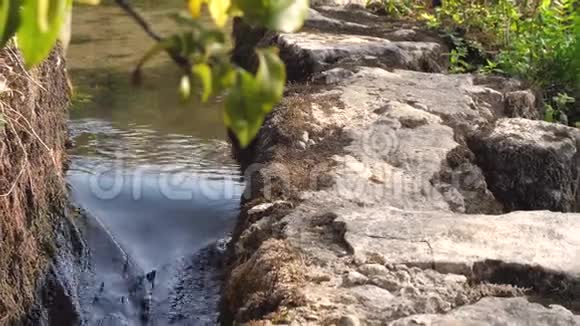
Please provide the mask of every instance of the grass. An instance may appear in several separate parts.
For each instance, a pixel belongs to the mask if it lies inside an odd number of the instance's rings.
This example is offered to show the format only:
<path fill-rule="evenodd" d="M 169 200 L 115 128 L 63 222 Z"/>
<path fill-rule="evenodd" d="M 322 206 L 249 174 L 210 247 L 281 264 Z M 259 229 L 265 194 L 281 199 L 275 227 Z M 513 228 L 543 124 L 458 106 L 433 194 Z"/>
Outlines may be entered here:
<path fill-rule="evenodd" d="M 527 83 L 530 87 L 543 90 L 547 108 L 555 111 L 559 121 L 573 125 L 580 118 L 580 2 L 576 0 L 444 0 L 441 7 L 434 9 L 417 0 L 381 0 L 377 6 L 376 2 L 372 7 L 379 8 L 387 15 L 422 21 L 430 28 L 437 30 L 448 38 L 454 47 L 449 54 L 452 73 L 474 72 L 491 73 L 518 78 Z M 576 99 L 562 105 L 563 96 Z"/>

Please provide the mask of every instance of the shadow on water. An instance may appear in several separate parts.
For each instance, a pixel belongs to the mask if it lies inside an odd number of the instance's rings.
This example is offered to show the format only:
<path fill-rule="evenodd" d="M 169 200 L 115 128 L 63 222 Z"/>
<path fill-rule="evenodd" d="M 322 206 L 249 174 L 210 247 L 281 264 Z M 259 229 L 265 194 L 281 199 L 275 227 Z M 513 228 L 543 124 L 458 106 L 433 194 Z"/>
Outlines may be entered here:
<path fill-rule="evenodd" d="M 177 95 L 178 73 L 171 63 L 159 58 L 145 72 L 145 84 L 137 88 L 130 86 L 129 75 L 133 63 L 151 45 L 139 29 L 114 7 L 104 6 L 96 8 L 80 8 L 75 11 L 73 22 L 74 35 L 68 53 L 69 67 L 76 93 L 70 123 L 71 136 L 75 146 L 70 150 L 71 164 L 68 176 L 73 201 L 86 213 L 78 222 L 90 250 L 89 268 L 83 278 L 81 301 L 84 319 L 88 325 L 215 325 L 220 284 L 216 277 L 223 240 L 234 224 L 243 185 L 238 175 L 238 167 L 229 156 L 229 151 L 218 103 L 203 104 L 182 103 Z M 145 1 L 144 12 L 149 17 L 165 17 L 166 11 Z M 171 29 L 169 24 L 158 27 L 161 31 Z"/>

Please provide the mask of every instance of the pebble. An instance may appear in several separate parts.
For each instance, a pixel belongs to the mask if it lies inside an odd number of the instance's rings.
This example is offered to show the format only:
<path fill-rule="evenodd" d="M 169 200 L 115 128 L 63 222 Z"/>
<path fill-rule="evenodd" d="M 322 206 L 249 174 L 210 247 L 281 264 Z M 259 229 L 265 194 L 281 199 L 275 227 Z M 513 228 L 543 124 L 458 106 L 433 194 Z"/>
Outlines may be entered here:
<path fill-rule="evenodd" d="M 368 278 L 362 274 L 358 272 L 354 271 L 351 271 L 345 276 L 343 280 L 343 284 L 346 286 L 353 286 L 366 284 L 368 282 Z"/>
<path fill-rule="evenodd" d="M 351 315 L 346 315 L 342 317 L 341 317 L 338 323 L 338 326 L 359 326 L 361 325 L 360 321 L 357 316 Z"/>
<path fill-rule="evenodd" d="M 397 280 L 391 275 L 387 275 L 383 276 L 379 276 L 375 277 L 372 279 L 372 283 L 382 288 L 392 292 L 398 291 L 401 287 L 401 283 Z"/>
<path fill-rule="evenodd" d="M 378 264 L 365 264 L 359 267 L 359 271 L 363 274 L 367 276 L 369 276 L 384 275 L 388 273 L 388 271 L 386 267 L 382 265 Z"/>
<path fill-rule="evenodd" d="M 248 210 L 248 214 L 251 215 L 265 212 L 271 208 L 277 206 L 279 206 L 292 207 L 292 203 L 287 201 L 282 200 L 278 200 L 270 203 L 265 203 L 259 204 L 255 206 Z"/>

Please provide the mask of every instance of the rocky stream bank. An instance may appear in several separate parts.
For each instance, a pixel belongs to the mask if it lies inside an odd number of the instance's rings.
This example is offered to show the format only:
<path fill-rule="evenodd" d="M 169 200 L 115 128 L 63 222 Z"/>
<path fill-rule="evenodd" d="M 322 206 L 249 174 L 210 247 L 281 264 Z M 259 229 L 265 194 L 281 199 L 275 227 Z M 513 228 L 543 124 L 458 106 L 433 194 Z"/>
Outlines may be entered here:
<path fill-rule="evenodd" d="M 229 270 L 223 292 L 223 324 L 248 322 L 252 325 L 580 325 L 580 269 L 580 217 L 578 207 L 579 132 L 575 129 L 536 120 L 541 116 L 539 99 L 518 81 L 490 76 L 446 74 L 448 45 L 435 33 L 373 14 L 358 6 L 316 6 L 302 31 L 295 34 L 272 34 L 237 23 L 235 27 L 236 47 L 235 60 L 249 68 L 255 64 L 250 49 L 255 45 L 277 44 L 288 67 L 290 82 L 283 102 L 270 114 L 256 141 L 246 150 L 233 149 L 244 170 L 247 184 L 241 214 L 229 248 Z"/>

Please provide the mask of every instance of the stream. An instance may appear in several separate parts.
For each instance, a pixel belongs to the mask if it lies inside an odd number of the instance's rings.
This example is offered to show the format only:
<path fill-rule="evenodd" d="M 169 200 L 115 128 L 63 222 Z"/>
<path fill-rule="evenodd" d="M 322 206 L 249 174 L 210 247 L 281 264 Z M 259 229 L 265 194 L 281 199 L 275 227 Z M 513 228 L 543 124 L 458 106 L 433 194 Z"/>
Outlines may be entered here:
<path fill-rule="evenodd" d="M 130 73 L 138 59 L 152 44 L 138 27 L 117 8 L 106 4 L 98 7 L 77 7 L 73 16 L 73 34 L 67 54 L 69 71 L 75 90 L 70 122 L 70 129 L 73 146 L 70 150 L 71 165 L 67 176 L 73 203 L 84 213 L 76 221 L 84 236 L 89 252 L 86 270 L 82 277 L 80 298 L 83 321 L 88 325 L 216 325 L 219 296 L 219 260 L 228 233 L 232 230 L 239 207 L 239 200 L 243 185 L 237 164 L 231 159 L 219 103 L 200 104 L 192 101 L 183 104 L 176 91 L 180 75 L 173 64 L 163 57 L 153 60 L 144 71 L 144 84 L 138 87 L 130 85 Z M 168 17 L 171 8 L 183 7 L 183 1 L 138 1 L 140 9 L 162 35 L 176 28 Z"/>

